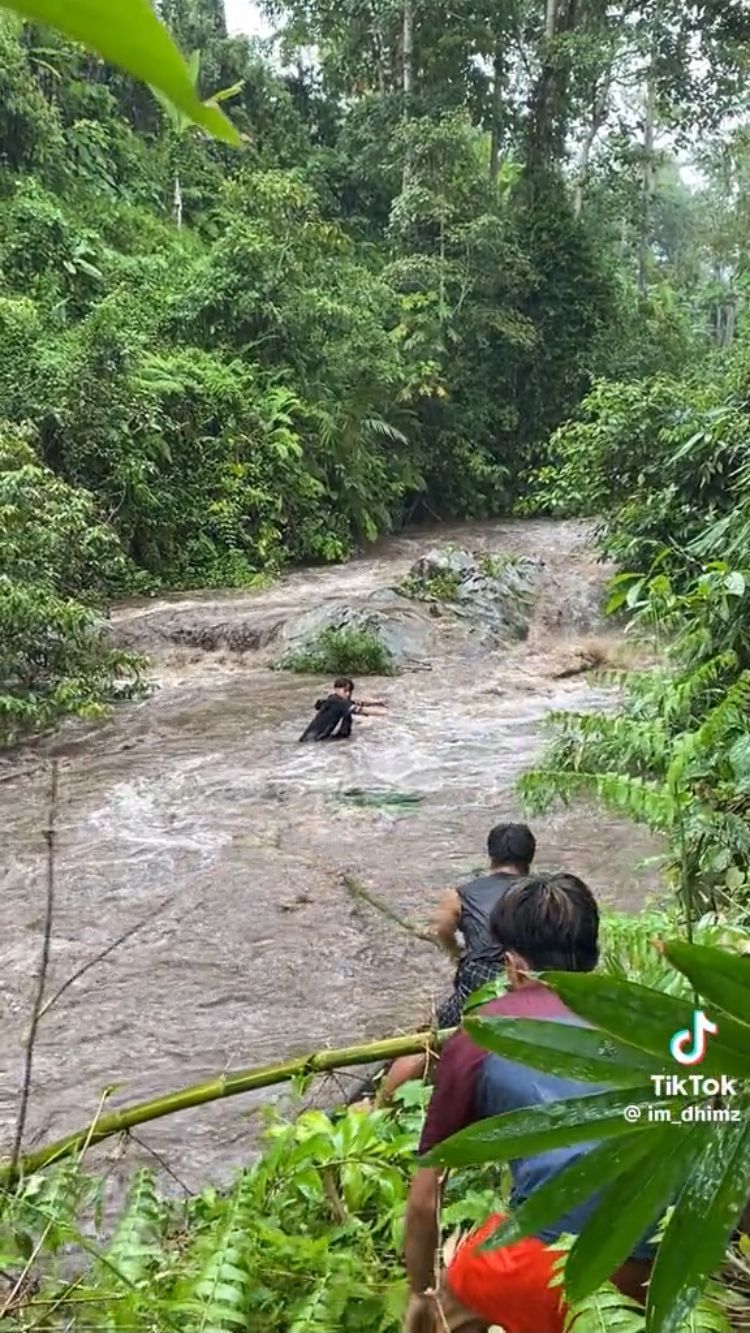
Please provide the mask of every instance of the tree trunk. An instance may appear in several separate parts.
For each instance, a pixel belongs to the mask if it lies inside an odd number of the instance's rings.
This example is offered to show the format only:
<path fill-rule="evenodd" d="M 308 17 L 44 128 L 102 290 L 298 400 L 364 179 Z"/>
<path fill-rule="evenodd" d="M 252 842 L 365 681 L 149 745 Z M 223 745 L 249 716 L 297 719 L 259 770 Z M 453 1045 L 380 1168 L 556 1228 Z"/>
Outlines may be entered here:
<path fill-rule="evenodd" d="M 624 215 L 621 220 L 620 231 L 620 261 L 624 264 L 628 251 L 628 219 Z"/>
<path fill-rule="evenodd" d="M 439 246 L 440 262 L 439 293 L 439 302 L 440 318 L 442 322 L 445 318 L 445 260 L 446 256 L 445 237 L 445 207 L 442 208 L 440 218 Z"/>
<path fill-rule="evenodd" d="M 654 63 L 652 58 L 647 75 L 643 146 L 642 207 L 641 230 L 639 242 L 638 288 L 641 295 L 645 295 L 648 287 L 653 193 L 654 187 L 654 154 L 656 91 Z"/>
<path fill-rule="evenodd" d="M 564 156 L 566 135 L 568 89 L 571 69 L 570 58 L 557 38 L 576 29 L 578 0 L 545 0 L 545 23 L 541 66 L 530 101 L 529 125 L 526 159 L 526 176 L 533 182 L 533 178 L 547 174 L 552 166 Z"/>
<path fill-rule="evenodd" d="M 173 215 L 177 228 L 181 230 L 183 219 L 183 199 L 179 174 L 175 171 L 174 182 L 173 205 Z"/>
<path fill-rule="evenodd" d="M 499 173 L 500 151 L 500 125 L 502 102 L 502 92 L 504 69 L 504 59 L 498 48 L 495 53 L 493 64 L 493 81 L 491 115 L 491 129 L 489 175 L 493 184 L 497 181 Z"/>
<path fill-rule="evenodd" d="M 733 342 L 736 322 L 736 307 L 734 301 L 731 297 L 718 303 L 715 324 L 715 339 L 719 347 L 723 349 L 729 348 Z"/>
<path fill-rule="evenodd" d="M 402 115 L 404 124 L 408 124 L 411 117 L 413 93 L 414 63 L 414 23 L 413 0 L 403 0 L 402 33 L 403 87 L 403 106 Z M 407 145 L 404 163 L 402 188 L 406 188 L 409 182 L 411 174 L 411 152 Z"/>
<path fill-rule="evenodd" d="M 438 1032 L 428 1031 L 335 1050 L 328 1050 L 290 1059 L 281 1063 L 225 1073 L 206 1083 L 190 1086 L 156 1099 L 136 1104 L 97 1118 L 94 1122 L 63 1138 L 22 1157 L 15 1167 L 11 1162 L 0 1163 L 0 1186 L 6 1186 L 18 1173 L 31 1174 L 51 1163 L 73 1155 L 82 1149 L 141 1124 L 188 1109 L 253 1090 L 287 1082 L 296 1077 L 359 1065 L 393 1060 L 401 1056 L 433 1051 L 441 1046 L 454 1029 Z"/>
<path fill-rule="evenodd" d="M 574 215 L 578 218 L 582 213 L 585 190 L 588 182 L 591 152 L 596 136 L 606 120 L 608 98 L 611 81 L 611 72 L 608 72 L 602 85 L 594 90 L 590 124 L 582 143 L 574 191 Z"/>

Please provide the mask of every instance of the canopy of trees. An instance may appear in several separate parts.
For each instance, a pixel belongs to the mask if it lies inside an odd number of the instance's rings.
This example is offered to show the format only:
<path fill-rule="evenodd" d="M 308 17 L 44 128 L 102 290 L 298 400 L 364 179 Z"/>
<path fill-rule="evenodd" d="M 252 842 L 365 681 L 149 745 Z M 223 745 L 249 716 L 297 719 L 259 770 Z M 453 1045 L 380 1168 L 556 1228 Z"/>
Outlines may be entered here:
<path fill-rule="evenodd" d="M 748 154 L 743 120 L 748 24 L 740 5 L 589 0 L 462 0 L 448 7 L 409 0 L 269 0 L 266 13 L 277 29 L 273 53 L 227 32 L 221 0 L 163 0 L 158 9 L 186 57 L 201 99 L 217 99 L 242 138 L 239 150 L 209 137 L 161 96 L 60 35 L 3 11 L 0 20 L 0 338 L 0 538 L 7 549 L 0 590 L 4 620 L 2 732 L 11 740 L 28 726 L 97 703 L 110 669 L 132 680 L 133 664 L 109 662 L 90 608 L 107 596 L 163 586 L 240 585 L 290 559 L 333 560 L 411 518 L 497 515 L 529 500 L 528 475 L 544 463 L 550 433 L 572 415 L 598 375 L 636 384 L 643 374 L 699 366 L 741 334 Z M 700 157 L 700 188 L 688 190 L 677 164 L 688 148 Z M 39 623 L 55 620 L 54 643 L 39 644 Z"/>

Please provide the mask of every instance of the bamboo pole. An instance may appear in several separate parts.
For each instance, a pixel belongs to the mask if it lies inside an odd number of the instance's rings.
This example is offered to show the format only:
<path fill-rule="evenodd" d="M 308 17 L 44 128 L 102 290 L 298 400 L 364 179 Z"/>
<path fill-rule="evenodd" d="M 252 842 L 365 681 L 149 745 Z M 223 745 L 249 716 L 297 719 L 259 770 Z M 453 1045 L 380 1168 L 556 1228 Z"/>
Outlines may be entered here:
<path fill-rule="evenodd" d="M 138 1125 L 188 1109 L 257 1089 L 280 1084 L 297 1077 L 358 1065 L 390 1061 L 399 1057 L 432 1050 L 442 1045 L 454 1029 L 437 1032 L 430 1030 L 365 1044 L 317 1052 L 278 1063 L 226 1073 L 205 1083 L 193 1085 L 154 1099 L 129 1106 L 97 1118 L 95 1123 L 21 1157 L 16 1165 L 11 1161 L 0 1164 L 0 1187 L 9 1185 L 17 1176 L 30 1173 L 75 1154 L 83 1145 L 90 1146 Z"/>
<path fill-rule="evenodd" d="M 417 938 L 439 948 L 440 942 L 435 934 L 411 922 L 399 914 L 386 902 L 376 894 L 369 890 L 350 874 L 341 873 L 341 883 L 349 895 L 357 901 L 363 901 L 403 930 Z"/>

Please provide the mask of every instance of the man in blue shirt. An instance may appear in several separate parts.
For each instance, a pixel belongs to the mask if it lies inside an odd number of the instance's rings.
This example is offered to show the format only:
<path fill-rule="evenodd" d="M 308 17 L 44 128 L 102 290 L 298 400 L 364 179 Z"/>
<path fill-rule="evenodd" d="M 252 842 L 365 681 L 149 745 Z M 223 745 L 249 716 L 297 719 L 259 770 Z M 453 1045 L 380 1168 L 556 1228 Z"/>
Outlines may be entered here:
<path fill-rule="evenodd" d="M 406 1228 L 406 1263 L 412 1295 L 405 1333 L 482 1333 L 496 1323 L 507 1333 L 562 1333 L 565 1315 L 559 1287 L 551 1286 L 556 1260 L 554 1241 L 567 1233 L 578 1234 L 597 1203 L 596 1195 L 535 1236 L 497 1250 L 481 1251 L 482 1241 L 497 1228 L 501 1217 L 496 1213 L 460 1247 L 446 1273 L 440 1295 L 440 1316 L 433 1295 L 440 1183 L 440 1171 L 423 1167 L 416 1172 L 410 1189 Z M 532 974 L 549 969 L 591 972 L 598 961 L 598 909 L 588 886 L 571 874 L 517 880 L 499 900 L 491 915 L 491 930 L 503 956 L 510 991 L 481 1010 L 484 1014 L 580 1023 L 552 991 L 534 979 Z M 438 1064 L 436 1083 L 420 1143 L 420 1153 L 425 1153 L 463 1128 L 489 1116 L 591 1093 L 595 1085 L 569 1082 L 486 1052 L 461 1031 L 447 1042 Z M 595 1144 L 583 1143 L 511 1162 L 511 1207 L 517 1206 Z M 638 1298 L 649 1276 L 652 1246 L 642 1243 L 612 1279 L 624 1293 Z"/>

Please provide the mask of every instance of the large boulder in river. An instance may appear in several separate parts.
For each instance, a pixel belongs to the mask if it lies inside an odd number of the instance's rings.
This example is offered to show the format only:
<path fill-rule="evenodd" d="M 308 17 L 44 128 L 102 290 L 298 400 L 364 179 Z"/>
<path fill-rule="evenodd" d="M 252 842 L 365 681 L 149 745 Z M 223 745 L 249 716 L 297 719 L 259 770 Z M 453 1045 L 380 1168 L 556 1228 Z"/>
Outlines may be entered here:
<path fill-rule="evenodd" d="M 446 547 L 432 549 L 416 562 L 398 589 L 407 597 L 431 604 L 440 610 L 466 619 L 474 633 L 478 633 L 486 646 L 494 646 L 504 641 L 526 638 L 543 561 L 535 557 L 515 557 L 474 554 L 461 548 Z"/>
<path fill-rule="evenodd" d="M 526 636 L 541 562 L 533 558 L 513 558 L 476 555 L 462 549 L 446 548 L 429 551 L 414 564 L 405 580 L 395 588 L 381 588 L 354 602 L 327 602 L 286 624 L 279 637 L 285 648 L 275 664 L 282 669 L 310 669 L 310 663 L 320 657 L 328 630 L 365 630 L 384 648 L 393 668 L 406 669 L 428 665 L 435 654 L 438 623 L 455 631 L 464 622 L 462 638 L 470 652 L 491 649 Z"/>
<path fill-rule="evenodd" d="M 295 669 L 295 661 L 301 655 L 314 654 L 326 632 L 332 630 L 366 630 L 378 640 L 394 668 L 399 669 L 427 666 L 434 651 L 434 627 L 428 616 L 407 599 L 390 589 L 379 589 L 355 605 L 349 602 L 335 602 L 325 603 L 290 622 L 281 632 L 280 641 L 286 645 L 276 664 L 280 669 Z"/>

